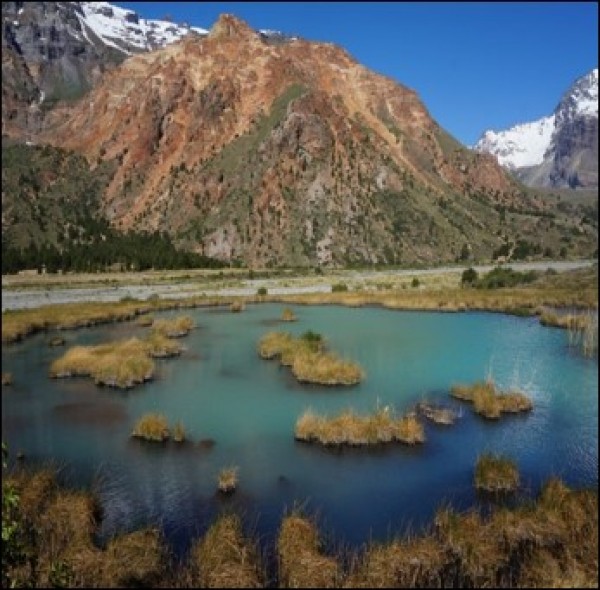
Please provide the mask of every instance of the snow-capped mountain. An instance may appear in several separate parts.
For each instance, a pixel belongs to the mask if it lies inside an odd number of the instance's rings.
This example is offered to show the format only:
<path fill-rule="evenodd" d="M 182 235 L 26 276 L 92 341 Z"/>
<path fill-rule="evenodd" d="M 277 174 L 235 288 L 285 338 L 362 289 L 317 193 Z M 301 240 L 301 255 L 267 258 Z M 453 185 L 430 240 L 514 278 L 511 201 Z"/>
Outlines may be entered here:
<path fill-rule="evenodd" d="M 526 184 L 544 186 L 597 187 L 598 171 L 598 68 L 575 81 L 563 96 L 553 113 L 536 121 L 517 125 L 507 130 L 497 132 L 487 130 L 473 147 L 477 151 L 490 153 L 496 156 L 500 164 L 511 170 Z"/>
<path fill-rule="evenodd" d="M 81 33 L 90 43 L 94 43 L 93 36 L 88 35 L 90 31 L 103 43 L 113 47 L 127 54 L 137 51 L 146 51 L 158 48 L 174 42 L 191 33 L 202 35 L 208 34 L 208 30 L 198 27 L 191 27 L 185 23 L 180 25 L 164 20 L 153 20 L 141 18 L 136 12 L 118 7 L 107 2 L 74 2 L 75 13 L 81 25 Z"/>

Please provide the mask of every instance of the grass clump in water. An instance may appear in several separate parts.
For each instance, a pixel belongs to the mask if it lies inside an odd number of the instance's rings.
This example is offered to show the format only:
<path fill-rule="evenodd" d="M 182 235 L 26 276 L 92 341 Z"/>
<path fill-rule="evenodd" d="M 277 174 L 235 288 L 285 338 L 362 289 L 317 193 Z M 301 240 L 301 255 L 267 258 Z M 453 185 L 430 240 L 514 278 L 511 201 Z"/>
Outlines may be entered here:
<path fill-rule="evenodd" d="M 505 457 L 497 456 L 489 453 L 485 453 L 478 458 L 475 468 L 474 480 L 477 488 L 492 492 L 505 491 L 511 491 L 517 488 L 519 484 L 519 473 L 516 464 L 511 460 Z"/>
<path fill-rule="evenodd" d="M 178 421 L 175 425 L 173 429 L 173 441 L 180 443 L 186 441 L 186 436 L 185 429 L 182 422 Z"/>
<path fill-rule="evenodd" d="M 137 326 L 146 327 L 152 326 L 154 319 L 153 315 L 149 314 L 143 314 L 138 317 L 135 322 Z"/>
<path fill-rule="evenodd" d="M 281 319 L 283 321 L 290 322 L 297 321 L 297 317 L 294 312 L 291 308 L 285 307 L 282 312 Z"/>
<path fill-rule="evenodd" d="M 283 518 L 277 542 L 277 549 L 279 561 L 279 580 L 281 588 L 333 588 L 339 585 L 341 574 L 340 568 L 336 560 L 321 553 L 321 543 L 317 528 L 311 521 L 295 511 L 293 513 Z"/>
<path fill-rule="evenodd" d="M 1 379 L 1 385 L 3 386 L 7 386 L 12 384 L 13 382 L 13 378 L 12 373 L 8 372 L 2 372 Z"/>
<path fill-rule="evenodd" d="M 282 365 L 291 367 L 292 372 L 298 381 L 326 385 L 352 385 L 361 381 L 364 377 L 364 372 L 358 364 L 338 358 L 335 354 L 323 351 L 324 342 L 321 335 L 311 331 L 307 331 L 299 337 L 293 337 L 290 333 L 280 332 L 272 332 L 267 334 L 259 341 L 258 348 L 259 355 L 265 359 L 279 358 Z"/>
<path fill-rule="evenodd" d="M 526 411 L 530 411 L 533 407 L 532 401 L 523 393 L 514 391 L 506 392 L 500 392 L 491 380 L 481 382 L 477 382 L 471 385 L 454 385 L 451 389 L 451 395 L 460 400 L 472 402 L 475 410 L 479 414 L 488 419 L 499 419 L 502 413 L 517 413 Z"/>
<path fill-rule="evenodd" d="M 237 313 L 241 312 L 245 310 L 245 303 L 241 301 L 235 301 L 230 304 L 230 311 L 236 313 Z"/>
<path fill-rule="evenodd" d="M 194 326 L 193 319 L 189 316 L 182 316 L 172 319 L 163 319 L 155 320 L 152 324 L 152 331 L 160 334 L 168 338 L 176 338 L 186 336 Z"/>
<path fill-rule="evenodd" d="M 340 445 L 359 446 L 396 442 L 412 445 L 425 442 L 424 428 L 414 414 L 398 417 L 386 406 L 370 415 L 361 416 L 356 414 L 351 410 L 346 411 L 332 418 L 328 418 L 314 414 L 311 410 L 307 410 L 297 421 L 295 429 L 295 438 L 300 441 L 307 442 L 314 442 L 327 446 L 336 446 Z"/>
<path fill-rule="evenodd" d="M 218 491 L 227 494 L 232 493 L 236 490 L 238 482 L 238 466 L 231 466 L 233 467 L 224 468 L 220 471 L 217 478 L 218 484 Z"/>
<path fill-rule="evenodd" d="M 148 344 L 136 338 L 132 339 L 94 346 L 76 346 L 68 350 L 64 355 L 53 362 L 50 368 L 50 376 L 55 378 L 75 376 L 91 376 L 97 384 L 102 384 L 122 388 L 129 388 L 152 378 L 155 365 L 148 355 Z"/>
<path fill-rule="evenodd" d="M 206 588 L 264 588 L 259 557 L 255 544 L 246 539 L 243 534 L 241 519 L 237 515 L 229 514 L 220 516 L 216 522 L 211 526 L 203 538 L 195 542 L 190 553 L 191 586 Z"/>
<path fill-rule="evenodd" d="M 133 437 L 141 438 L 148 441 L 158 442 L 162 442 L 168 439 L 170 434 L 167 418 L 164 415 L 155 413 L 150 413 L 142 416 L 136 424 L 132 433 Z"/>

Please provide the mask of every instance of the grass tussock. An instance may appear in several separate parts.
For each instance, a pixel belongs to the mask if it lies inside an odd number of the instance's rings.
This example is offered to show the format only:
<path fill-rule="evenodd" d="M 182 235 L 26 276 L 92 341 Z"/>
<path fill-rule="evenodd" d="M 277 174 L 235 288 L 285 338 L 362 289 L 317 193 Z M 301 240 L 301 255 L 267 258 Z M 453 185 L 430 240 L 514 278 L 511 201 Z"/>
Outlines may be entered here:
<path fill-rule="evenodd" d="M 12 384 L 13 382 L 13 378 L 12 373 L 8 372 L 2 372 L 1 377 L 1 385 L 3 386 L 7 386 Z"/>
<path fill-rule="evenodd" d="M 339 586 L 341 575 L 341 568 L 334 558 L 323 555 L 321 551 L 321 542 L 317 528 L 310 520 L 295 512 L 283 518 L 277 542 L 277 549 L 279 561 L 279 585 L 283 588 L 331 588 Z"/>
<path fill-rule="evenodd" d="M 168 439 L 170 434 L 167 418 L 163 414 L 150 413 L 151 414 L 146 414 L 139 419 L 132 432 L 133 437 L 141 438 L 148 441 L 162 442 Z"/>
<path fill-rule="evenodd" d="M 150 314 L 143 314 L 145 315 L 141 315 L 135 320 L 136 325 L 143 327 L 147 327 L 152 326 L 152 325 L 154 321 L 154 316 Z"/>
<path fill-rule="evenodd" d="M 153 331 L 142 341 L 144 344 L 148 355 L 153 358 L 168 358 L 180 355 L 183 349 L 181 345 L 176 341 L 158 331 Z"/>
<path fill-rule="evenodd" d="M 236 490 L 238 482 L 238 472 L 239 470 L 237 466 L 231 466 L 233 467 L 224 468 L 220 471 L 217 478 L 218 490 L 219 492 L 227 494 L 232 493 Z"/>
<path fill-rule="evenodd" d="M 511 507 L 495 508 L 485 517 L 474 511 L 460 514 L 448 507 L 437 511 L 431 531 L 419 535 L 370 545 L 344 564 L 325 554 L 317 527 L 313 523 L 296 512 L 283 517 L 276 545 L 278 587 L 598 587 L 598 490 L 571 490 L 559 479 L 551 479 L 543 487 L 538 497 Z M 15 587 L 185 587 L 273 587 L 263 574 L 255 544 L 244 537 L 239 516 L 221 516 L 203 537 L 193 543 L 187 572 L 180 565 L 170 564 L 161 536 L 152 528 L 112 538 L 103 551 L 94 545 L 93 538 L 98 529 L 98 507 L 90 493 L 67 490 L 57 484 L 55 471 L 49 469 L 33 472 L 20 469 L 3 480 L 3 485 L 14 486 L 19 498 L 15 514 L 20 545 L 26 560 L 7 564 L 6 576 Z"/>
<path fill-rule="evenodd" d="M 417 412 L 436 424 L 447 425 L 451 425 L 455 422 L 457 415 L 455 411 L 449 408 L 430 403 L 426 401 L 422 401 L 417 404 L 416 408 Z"/>
<path fill-rule="evenodd" d="M 190 554 L 191 586 L 206 588 L 258 588 L 263 587 L 263 578 L 257 549 L 254 544 L 244 537 L 240 518 L 236 515 L 222 515 L 209 529 L 203 538 L 193 545 Z"/>
<path fill-rule="evenodd" d="M 297 321 L 297 317 L 292 309 L 288 307 L 287 307 L 282 310 L 281 320 L 283 321 L 290 322 Z"/>
<path fill-rule="evenodd" d="M 314 414 L 311 410 L 307 410 L 297 421 L 295 429 L 295 438 L 300 441 L 307 442 L 313 442 L 328 446 L 348 445 L 353 446 L 361 446 L 397 442 L 412 445 L 425 442 L 424 428 L 415 415 L 411 414 L 406 416 L 396 417 L 393 411 L 386 407 L 370 415 L 357 415 L 351 410 L 346 411 L 335 417 L 328 418 Z"/>
<path fill-rule="evenodd" d="M 149 358 L 147 345 L 142 341 L 136 338 L 93 346 L 76 346 L 68 350 L 64 355 L 53 362 L 50 368 L 50 376 L 54 378 L 77 376 L 91 376 L 96 383 L 121 388 L 129 388 L 152 378 L 154 369 L 154 362 Z"/>
<path fill-rule="evenodd" d="M 168 338 L 179 338 L 187 335 L 194 326 L 194 322 L 191 316 L 182 316 L 171 319 L 158 319 L 153 321 L 152 326 L 152 331 Z"/>
<path fill-rule="evenodd" d="M 238 313 L 244 311 L 245 309 L 245 303 L 242 301 L 235 301 L 230 304 L 230 311 L 234 313 Z"/>
<path fill-rule="evenodd" d="M 524 393 L 512 391 L 506 392 L 500 392 L 491 380 L 477 382 L 471 385 L 454 385 L 451 389 L 451 395 L 457 399 L 464 401 L 472 402 L 474 407 L 475 412 L 488 419 L 499 419 L 502 413 L 516 413 L 529 411 L 534 407 L 532 402 Z"/>
<path fill-rule="evenodd" d="M 475 485 L 477 488 L 492 492 L 505 491 L 514 491 L 519 485 L 519 473 L 516 464 L 511 460 L 505 457 L 497 456 L 489 453 L 485 453 L 479 457 L 476 463 L 474 477 Z"/>
<path fill-rule="evenodd" d="M 258 345 L 258 351 L 260 356 L 265 359 L 279 358 L 282 365 L 291 367 L 292 372 L 298 381 L 326 385 L 353 385 L 360 382 L 364 377 L 364 372 L 359 365 L 351 361 L 341 359 L 333 353 L 323 351 L 323 342 L 322 335 L 309 331 L 299 337 L 295 337 L 288 333 L 282 332 L 271 332 L 262 337 Z"/>

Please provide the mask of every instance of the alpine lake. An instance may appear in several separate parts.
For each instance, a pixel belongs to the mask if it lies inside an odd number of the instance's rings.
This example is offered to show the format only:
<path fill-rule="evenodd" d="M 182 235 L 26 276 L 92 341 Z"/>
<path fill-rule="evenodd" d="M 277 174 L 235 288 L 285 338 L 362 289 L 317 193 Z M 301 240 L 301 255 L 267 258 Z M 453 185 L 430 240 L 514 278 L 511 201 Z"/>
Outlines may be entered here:
<path fill-rule="evenodd" d="M 273 543 L 283 515 L 298 504 L 317 518 L 321 530 L 337 543 L 357 547 L 370 540 L 386 540 L 407 530 L 418 532 L 430 524 L 437 509 L 449 504 L 458 510 L 487 506 L 492 500 L 477 493 L 472 482 L 475 462 L 484 451 L 503 454 L 516 462 L 522 479 L 517 495 L 533 496 L 552 475 L 575 487 L 598 486 L 598 362 L 570 346 L 566 330 L 540 326 L 538 319 L 483 312 L 452 313 L 395 311 L 377 307 L 293 306 L 298 322 L 280 322 L 284 304 L 249 304 L 242 313 L 231 313 L 228 306 L 156 313 L 156 318 L 192 315 L 196 327 L 180 342 L 186 347 L 180 357 L 156 360 L 155 379 L 127 390 L 98 386 L 89 378 L 50 379 L 49 365 L 71 346 L 97 344 L 146 334 L 148 330 L 133 321 L 60 332 L 66 346 L 48 347 L 52 333 L 40 333 L 2 348 L 2 368 L 13 375 L 13 385 L 2 389 L 2 429 L 12 457 L 23 452 L 25 464 L 60 466 L 61 476 L 72 486 L 94 490 L 104 509 L 98 540 L 101 545 L 118 532 L 134 530 L 148 524 L 159 524 L 174 551 L 184 553 L 193 539 L 203 534 L 221 511 L 238 511 L 262 543 Z M 457 410 L 458 418 L 453 425 L 439 425 L 424 419 L 426 442 L 413 446 L 393 443 L 365 448 L 329 448 L 294 440 L 295 421 L 308 409 L 329 417 L 349 408 L 364 414 L 386 405 L 403 415 L 424 399 Z M 322 334 L 331 350 L 360 364 L 367 375 L 360 384 L 348 387 L 300 384 L 277 360 L 262 360 L 257 353 L 257 342 L 269 331 L 287 331 L 298 336 L 309 329 Z M 472 405 L 450 397 L 450 386 L 491 378 L 502 389 L 517 388 L 533 400 L 533 411 L 489 421 L 475 414 Z M 181 420 L 187 435 L 186 443 L 141 441 L 130 436 L 136 421 L 147 412 L 162 412 L 172 425 Z M 225 497 L 217 492 L 217 475 L 223 467 L 238 466 L 239 483 L 236 492 Z"/>

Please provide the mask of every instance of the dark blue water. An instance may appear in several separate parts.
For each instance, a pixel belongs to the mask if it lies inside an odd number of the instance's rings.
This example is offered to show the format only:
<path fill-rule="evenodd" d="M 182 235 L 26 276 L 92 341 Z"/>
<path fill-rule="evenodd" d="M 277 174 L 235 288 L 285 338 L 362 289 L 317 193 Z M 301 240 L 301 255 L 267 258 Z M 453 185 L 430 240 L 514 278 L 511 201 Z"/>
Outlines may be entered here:
<path fill-rule="evenodd" d="M 87 379 L 53 380 L 48 377 L 49 364 L 66 350 L 46 346 L 51 335 L 41 334 L 3 348 L 2 370 L 13 373 L 14 385 L 2 390 L 2 435 L 12 453 L 23 451 L 28 462 L 56 461 L 65 466 L 72 483 L 93 487 L 105 506 L 100 538 L 158 521 L 175 548 L 185 550 L 191 538 L 204 532 L 219 510 L 239 509 L 263 540 L 272 541 L 285 510 L 300 502 L 318 517 L 323 528 L 341 542 L 357 546 L 371 538 L 384 540 L 394 532 L 427 525 L 439 506 L 449 502 L 461 510 L 479 502 L 472 485 L 473 465 L 483 451 L 502 452 L 517 461 L 525 491 L 533 494 L 550 475 L 559 475 L 571 486 L 598 486 L 598 359 L 586 359 L 569 346 L 566 331 L 540 326 L 537 319 L 486 313 L 430 313 L 330 306 L 295 307 L 298 323 L 278 323 L 283 305 L 267 304 L 248 307 L 244 313 L 234 314 L 225 309 L 190 310 L 198 327 L 183 342 L 188 349 L 180 358 L 158 361 L 156 380 L 127 392 L 99 387 Z M 424 398 L 463 407 L 463 416 L 450 428 L 426 423 L 427 442 L 419 448 L 396 446 L 366 450 L 327 450 L 293 441 L 295 420 L 306 408 L 332 414 L 348 408 L 370 412 L 380 403 L 404 412 Z M 278 362 L 261 360 L 256 353 L 257 340 L 269 330 L 287 330 L 297 334 L 309 329 L 323 333 L 333 350 L 360 363 L 368 376 L 359 386 L 340 389 L 301 385 Z M 534 399 L 534 411 L 526 416 L 508 416 L 495 424 L 473 415 L 471 407 L 448 397 L 450 385 L 483 379 L 490 375 L 501 388 L 517 387 Z M 183 445 L 142 443 L 129 437 L 137 418 L 150 410 L 164 413 L 172 424 L 181 419 L 193 443 Z M 144 334 L 147 329 L 128 323 L 64 332 L 68 345 L 89 344 Z M 215 493 L 218 470 L 229 465 L 239 465 L 239 489 L 230 499 L 221 499 Z M 212 449 L 197 444 L 201 439 L 214 439 Z"/>

